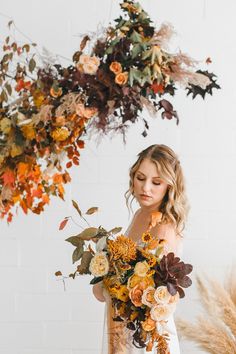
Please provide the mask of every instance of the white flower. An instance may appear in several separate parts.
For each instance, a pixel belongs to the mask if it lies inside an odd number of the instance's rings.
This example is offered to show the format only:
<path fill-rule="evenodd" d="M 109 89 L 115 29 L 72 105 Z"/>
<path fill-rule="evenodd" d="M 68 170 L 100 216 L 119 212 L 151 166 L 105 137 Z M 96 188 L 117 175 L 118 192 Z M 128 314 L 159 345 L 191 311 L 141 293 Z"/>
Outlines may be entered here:
<path fill-rule="evenodd" d="M 168 291 L 167 287 L 165 286 L 161 286 L 157 288 L 154 294 L 154 297 L 157 303 L 161 304 L 165 304 L 169 303 L 170 299 L 171 299 L 171 295 Z"/>
<path fill-rule="evenodd" d="M 151 318 L 155 321 L 163 321 L 167 320 L 174 311 L 175 310 L 175 306 L 174 305 L 166 304 L 155 304 L 151 309 L 150 314 Z"/>
<path fill-rule="evenodd" d="M 103 276 L 107 274 L 109 270 L 109 262 L 105 252 L 97 252 L 93 258 L 92 259 L 90 263 L 89 269 L 93 276 L 98 277 Z"/>

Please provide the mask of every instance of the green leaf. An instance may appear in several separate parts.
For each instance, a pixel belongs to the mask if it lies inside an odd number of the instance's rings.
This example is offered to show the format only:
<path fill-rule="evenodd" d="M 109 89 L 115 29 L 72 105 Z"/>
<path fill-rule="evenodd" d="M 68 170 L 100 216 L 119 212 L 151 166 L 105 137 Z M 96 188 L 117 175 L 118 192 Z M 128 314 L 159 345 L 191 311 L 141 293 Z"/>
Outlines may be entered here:
<path fill-rule="evenodd" d="M 142 72 L 137 69 L 133 68 L 131 68 L 129 74 L 129 82 L 131 86 L 133 86 L 133 82 L 136 80 L 137 82 L 141 83 Z"/>
<path fill-rule="evenodd" d="M 9 95 L 13 94 L 12 93 L 12 88 L 10 84 L 8 82 L 7 84 L 6 82 L 5 87 Z"/>
<path fill-rule="evenodd" d="M 10 39 L 10 37 L 8 35 L 5 40 L 5 43 L 8 44 Z"/>
<path fill-rule="evenodd" d="M 131 52 L 132 54 L 132 59 L 136 58 L 142 51 L 142 46 L 139 44 L 134 44 L 134 45 Z"/>
<path fill-rule="evenodd" d="M 4 101 L 7 102 L 8 101 L 8 97 L 6 92 L 3 88 L 1 95 L 1 101 L 4 102 Z"/>
<path fill-rule="evenodd" d="M 142 54 L 142 59 L 144 60 L 151 56 L 152 54 L 152 49 L 151 49 L 144 51 Z"/>
<path fill-rule="evenodd" d="M 90 284 L 95 284 L 101 281 L 102 281 L 103 277 L 97 277 L 93 278 L 90 282 Z"/>
<path fill-rule="evenodd" d="M 83 246 L 79 247 L 77 247 L 74 251 L 72 255 L 72 258 L 73 264 L 79 260 L 82 256 L 84 251 L 83 248 Z"/>
<path fill-rule="evenodd" d="M 73 207 L 75 208 L 81 217 L 82 217 L 82 213 L 77 203 L 73 200 L 72 201 Z"/>
<path fill-rule="evenodd" d="M 105 53 L 108 54 L 112 54 L 113 50 L 115 46 L 120 40 L 120 38 L 115 38 L 115 39 L 111 41 L 109 46 L 106 50 Z"/>
<path fill-rule="evenodd" d="M 98 211 L 98 207 L 92 207 L 88 209 L 85 214 L 90 215 L 91 215 Z"/>
<path fill-rule="evenodd" d="M 136 31 L 134 29 L 130 37 L 130 38 L 133 43 L 142 43 L 142 36 Z"/>
<path fill-rule="evenodd" d="M 111 234 L 115 234 L 119 233 L 122 229 L 122 227 L 116 227 L 112 229 L 107 233 Z"/>
<path fill-rule="evenodd" d="M 83 240 L 89 240 L 97 235 L 97 233 L 98 229 L 93 227 L 90 227 L 86 229 L 81 233 L 76 236 L 80 237 Z"/>
<path fill-rule="evenodd" d="M 32 73 L 34 70 L 36 66 L 36 63 L 34 59 L 32 57 L 29 62 L 29 66 L 27 67 L 29 67 L 29 71 Z"/>
<path fill-rule="evenodd" d="M 72 236 L 66 239 L 65 241 L 70 242 L 73 246 L 78 247 L 80 247 L 84 245 L 84 240 L 82 240 L 77 234 L 76 236 Z"/>

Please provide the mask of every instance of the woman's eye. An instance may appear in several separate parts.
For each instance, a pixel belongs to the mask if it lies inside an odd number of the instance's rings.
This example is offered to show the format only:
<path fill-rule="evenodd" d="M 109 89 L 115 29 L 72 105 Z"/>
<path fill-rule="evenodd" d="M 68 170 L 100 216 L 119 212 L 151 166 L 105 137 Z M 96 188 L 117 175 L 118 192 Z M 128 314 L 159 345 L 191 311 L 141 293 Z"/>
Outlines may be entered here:
<path fill-rule="evenodd" d="M 160 183 L 158 182 L 153 182 L 154 185 L 160 185 Z"/>
<path fill-rule="evenodd" d="M 139 177 L 135 177 L 138 179 L 136 180 L 143 181 L 144 181 L 144 178 Z"/>

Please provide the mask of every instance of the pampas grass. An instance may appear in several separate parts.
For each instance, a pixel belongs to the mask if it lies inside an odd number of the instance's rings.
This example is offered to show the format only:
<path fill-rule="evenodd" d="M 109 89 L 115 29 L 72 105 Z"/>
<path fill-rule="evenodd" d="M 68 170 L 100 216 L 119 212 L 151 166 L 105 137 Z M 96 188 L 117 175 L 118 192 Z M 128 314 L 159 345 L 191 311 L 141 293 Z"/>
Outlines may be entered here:
<path fill-rule="evenodd" d="M 205 277 L 197 277 L 197 284 L 200 297 L 201 303 L 205 311 L 204 315 L 199 315 L 195 324 L 189 322 L 179 318 L 176 322 L 179 334 L 183 337 L 198 344 L 199 347 L 209 353 L 216 354 L 236 354 L 236 281 L 234 280 L 233 271 L 228 278 L 226 287 L 224 288 L 218 281 Z"/>

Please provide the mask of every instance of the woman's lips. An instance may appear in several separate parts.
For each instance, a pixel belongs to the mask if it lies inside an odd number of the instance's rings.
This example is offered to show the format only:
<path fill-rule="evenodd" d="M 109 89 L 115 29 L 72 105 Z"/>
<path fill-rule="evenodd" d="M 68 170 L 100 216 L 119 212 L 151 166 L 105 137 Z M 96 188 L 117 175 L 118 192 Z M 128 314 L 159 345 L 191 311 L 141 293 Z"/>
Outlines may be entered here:
<path fill-rule="evenodd" d="M 148 199 L 152 197 L 144 194 L 140 194 L 141 199 Z"/>

